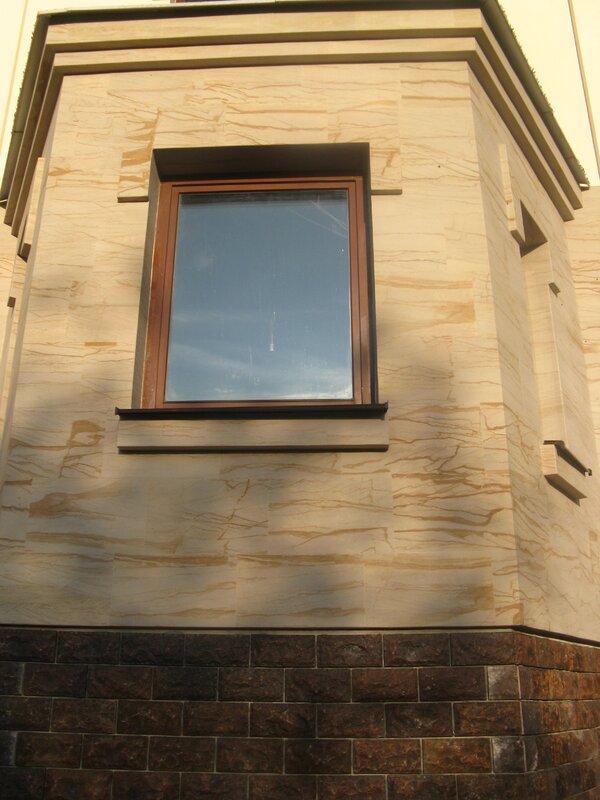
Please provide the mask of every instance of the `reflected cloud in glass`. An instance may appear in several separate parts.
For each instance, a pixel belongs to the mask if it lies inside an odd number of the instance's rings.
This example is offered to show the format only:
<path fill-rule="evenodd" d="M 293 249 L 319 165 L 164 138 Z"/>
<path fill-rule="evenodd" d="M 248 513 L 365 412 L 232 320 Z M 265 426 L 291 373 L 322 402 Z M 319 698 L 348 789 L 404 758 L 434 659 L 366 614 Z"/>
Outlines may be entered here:
<path fill-rule="evenodd" d="M 292 399 L 352 399 L 352 363 L 348 221 L 348 201 L 346 189 L 312 189 L 190 193 L 181 195 L 175 261 L 165 399 L 169 401 L 285 400 Z"/>

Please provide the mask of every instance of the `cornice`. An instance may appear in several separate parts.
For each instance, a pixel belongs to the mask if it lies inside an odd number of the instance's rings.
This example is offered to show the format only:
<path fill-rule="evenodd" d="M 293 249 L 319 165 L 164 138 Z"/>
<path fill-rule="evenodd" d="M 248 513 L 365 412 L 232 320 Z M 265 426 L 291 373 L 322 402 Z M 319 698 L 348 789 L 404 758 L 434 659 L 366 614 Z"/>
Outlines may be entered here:
<path fill-rule="evenodd" d="M 345 0 L 256 0 L 252 3 L 230 0 L 216 2 L 186 3 L 149 8 L 52 13 L 39 18 L 23 85 L 1 195 L 6 202 L 6 222 L 18 230 L 37 159 L 41 155 L 63 78 L 69 75 L 132 71 L 289 64 L 455 61 L 466 61 L 516 140 L 564 220 L 572 218 L 574 209 L 581 205 L 580 190 L 588 181 L 555 121 L 550 108 L 522 54 L 496 0 L 420 2 Z"/>

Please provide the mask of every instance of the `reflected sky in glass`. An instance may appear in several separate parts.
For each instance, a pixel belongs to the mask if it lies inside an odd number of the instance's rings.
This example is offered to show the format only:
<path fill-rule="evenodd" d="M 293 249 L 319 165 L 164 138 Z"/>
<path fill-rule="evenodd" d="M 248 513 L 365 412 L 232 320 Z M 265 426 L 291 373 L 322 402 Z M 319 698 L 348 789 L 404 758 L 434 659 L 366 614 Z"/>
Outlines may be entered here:
<path fill-rule="evenodd" d="M 181 194 L 177 235 L 166 382 L 166 401 L 209 401 L 321 399 L 352 399 L 352 378 L 350 310 L 350 275 L 347 192 L 343 189 L 243 191 Z"/>

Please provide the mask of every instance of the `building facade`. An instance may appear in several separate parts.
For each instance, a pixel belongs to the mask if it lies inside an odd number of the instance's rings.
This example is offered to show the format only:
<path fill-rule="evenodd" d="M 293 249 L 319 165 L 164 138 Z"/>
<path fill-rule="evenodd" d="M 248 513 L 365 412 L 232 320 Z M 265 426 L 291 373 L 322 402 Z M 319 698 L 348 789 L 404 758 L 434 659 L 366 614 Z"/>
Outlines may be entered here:
<path fill-rule="evenodd" d="M 37 22 L 2 188 L 5 224 L 0 234 L 5 340 L 2 354 L 1 661 L 4 690 L 1 787 L 9 798 L 403 798 L 591 798 L 599 793 L 600 602 L 598 520 L 600 194 L 588 185 L 496 2 L 223 2 L 42 15 Z"/>

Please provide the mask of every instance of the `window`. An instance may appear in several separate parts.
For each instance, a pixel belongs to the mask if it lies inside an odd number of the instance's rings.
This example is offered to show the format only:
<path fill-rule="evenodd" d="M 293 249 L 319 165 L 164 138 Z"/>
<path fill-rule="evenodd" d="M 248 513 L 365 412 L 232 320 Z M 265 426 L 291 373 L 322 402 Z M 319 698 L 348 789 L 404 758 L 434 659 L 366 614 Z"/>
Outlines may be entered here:
<path fill-rule="evenodd" d="M 354 407 L 375 403 L 363 178 L 337 176 L 329 177 L 284 177 L 164 181 L 160 184 L 149 307 L 141 406 L 162 409 L 277 407 Z"/>

